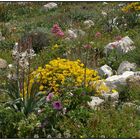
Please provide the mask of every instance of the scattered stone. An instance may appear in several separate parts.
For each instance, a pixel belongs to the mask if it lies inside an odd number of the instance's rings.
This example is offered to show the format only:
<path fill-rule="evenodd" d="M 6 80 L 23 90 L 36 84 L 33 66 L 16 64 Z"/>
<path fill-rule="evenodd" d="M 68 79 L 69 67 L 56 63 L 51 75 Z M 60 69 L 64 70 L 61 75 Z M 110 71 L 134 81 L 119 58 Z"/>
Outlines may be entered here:
<path fill-rule="evenodd" d="M 44 10 L 49 11 L 47 10 L 55 9 L 59 6 L 56 4 L 57 3 L 51 2 L 43 6 Z"/>
<path fill-rule="evenodd" d="M 80 29 L 69 29 L 66 33 L 68 37 L 66 38 L 67 40 L 76 39 L 78 37 L 86 35 L 85 34 L 85 32 Z"/>
<path fill-rule="evenodd" d="M 67 32 L 68 36 L 70 39 L 74 39 L 77 38 L 77 34 L 72 30 L 68 30 Z"/>
<path fill-rule="evenodd" d="M 0 41 L 6 40 L 5 39 L 5 37 L 3 37 L 1 31 L 0 34 Z"/>
<path fill-rule="evenodd" d="M 107 2 L 103 2 L 103 5 L 107 5 L 108 3 Z"/>
<path fill-rule="evenodd" d="M 130 51 L 135 49 L 134 42 L 127 36 L 123 38 L 118 41 L 117 41 L 110 43 L 109 44 L 105 46 L 104 51 L 104 52 L 106 55 L 114 49 L 119 53 L 124 54 Z"/>
<path fill-rule="evenodd" d="M 101 67 L 100 68 L 98 71 L 100 76 L 104 77 L 105 76 L 109 77 L 113 75 L 112 68 L 105 64 L 106 65 L 104 65 Z"/>
<path fill-rule="evenodd" d="M 2 69 L 7 68 L 7 64 L 8 65 L 6 60 L 0 58 L 0 69 Z"/>
<path fill-rule="evenodd" d="M 109 94 L 111 93 L 103 93 L 102 96 L 105 100 L 106 101 L 108 101 L 110 97 L 111 101 L 118 101 L 119 97 L 119 94 L 116 90 L 116 92 Z"/>
<path fill-rule="evenodd" d="M 123 3 L 118 4 L 119 7 L 122 7 L 126 5 Z"/>
<path fill-rule="evenodd" d="M 134 75 L 134 72 L 130 71 L 126 71 L 121 75 L 114 75 L 110 77 L 108 77 L 105 81 L 105 82 L 107 85 L 108 86 L 113 88 L 117 88 L 115 87 L 122 85 L 126 85 L 127 84 L 126 79 L 129 77 Z"/>
<path fill-rule="evenodd" d="M 107 15 L 107 13 L 103 11 L 101 13 L 105 18 Z"/>
<path fill-rule="evenodd" d="M 140 83 L 140 76 L 138 75 L 133 75 L 135 76 L 131 76 L 126 79 L 127 80 L 127 84 L 130 86 L 134 86 L 132 85 L 137 86 L 139 87 Z"/>
<path fill-rule="evenodd" d="M 92 97 L 92 101 L 87 103 L 89 104 L 88 105 L 93 109 L 94 109 L 99 106 L 104 102 L 104 100 L 99 98 L 99 97 L 92 96 L 91 99 Z"/>
<path fill-rule="evenodd" d="M 133 74 L 136 76 L 140 76 L 140 71 L 138 71 Z"/>
<path fill-rule="evenodd" d="M 94 26 L 94 22 L 91 20 L 86 20 L 85 22 L 84 20 L 84 25 L 88 27 L 86 28 L 91 28 L 89 27 Z"/>
<path fill-rule="evenodd" d="M 128 71 L 135 71 L 136 67 L 136 64 L 135 63 L 131 63 L 127 61 L 123 61 L 120 65 L 117 71 L 118 74 L 123 74 L 123 72 Z"/>

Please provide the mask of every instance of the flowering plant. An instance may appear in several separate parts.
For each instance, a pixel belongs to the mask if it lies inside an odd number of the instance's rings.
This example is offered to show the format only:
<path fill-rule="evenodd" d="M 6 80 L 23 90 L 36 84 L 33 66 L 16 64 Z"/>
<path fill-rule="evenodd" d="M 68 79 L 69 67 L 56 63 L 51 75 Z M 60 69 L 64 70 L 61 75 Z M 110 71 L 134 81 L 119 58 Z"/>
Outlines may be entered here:
<path fill-rule="evenodd" d="M 85 81 L 86 88 L 92 80 L 93 81 L 100 79 L 99 78 L 98 73 L 94 70 L 86 68 L 86 79 L 84 79 L 85 70 L 84 68 L 84 64 L 81 63 L 80 60 L 74 61 L 63 59 L 58 58 L 51 61 L 43 68 L 41 67 L 39 67 L 36 71 L 32 72 L 31 76 L 30 85 L 35 82 L 35 81 L 39 83 L 40 87 L 39 86 L 40 91 L 45 91 L 49 89 L 52 91 L 57 92 L 57 94 L 63 85 L 64 87 L 64 85 L 68 87 L 72 86 L 77 87 L 82 86 Z"/>

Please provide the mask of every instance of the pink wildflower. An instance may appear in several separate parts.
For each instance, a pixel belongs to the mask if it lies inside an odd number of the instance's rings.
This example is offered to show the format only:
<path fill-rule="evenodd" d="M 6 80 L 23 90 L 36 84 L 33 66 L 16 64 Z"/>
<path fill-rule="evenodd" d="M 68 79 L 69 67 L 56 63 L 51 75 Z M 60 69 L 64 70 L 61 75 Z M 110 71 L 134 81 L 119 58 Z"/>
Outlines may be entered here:
<path fill-rule="evenodd" d="M 46 98 L 47 103 L 48 102 L 51 101 L 54 95 L 53 93 L 49 93 L 49 94 Z"/>
<path fill-rule="evenodd" d="M 101 37 L 101 33 L 100 32 L 96 32 L 95 36 L 96 38 L 100 38 Z"/>
<path fill-rule="evenodd" d="M 87 44 L 83 46 L 85 47 L 83 48 L 88 49 L 92 47 L 92 46 L 88 44 Z"/>
<path fill-rule="evenodd" d="M 53 102 L 53 108 L 57 110 L 61 110 L 62 109 L 62 105 L 60 101 L 57 101 Z"/>
<path fill-rule="evenodd" d="M 64 35 L 64 33 L 61 29 L 58 24 L 54 24 L 52 29 L 51 32 L 60 37 L 63 37 Z"/>

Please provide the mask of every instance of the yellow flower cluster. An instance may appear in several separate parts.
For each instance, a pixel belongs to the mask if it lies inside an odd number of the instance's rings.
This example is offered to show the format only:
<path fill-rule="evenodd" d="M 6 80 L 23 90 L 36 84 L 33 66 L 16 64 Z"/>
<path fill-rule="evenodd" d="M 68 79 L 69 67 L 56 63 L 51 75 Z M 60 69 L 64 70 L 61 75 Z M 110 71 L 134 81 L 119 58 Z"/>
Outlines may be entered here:
<path fill-rule="evenodd" d="M 74 86 L 81 86 L 84 81 L 84 77 L 85 71 L 84 64 L 80 62 L 80 60 L 75 61 L 71 61 L 66 59 L 62 59 L 58 58 L 58 59 L 53 60 L 48 63 L 50 64 L 46 64 L 45 67 L 46 68 L 38 67 L 38 69 L 31 74 L 30 86 L 31 85 L 35 82 L 35 81 L 39 83 L 40 83 L 40 91 L 44 91 L 49 88 L 55 92 L 57 92 L 60 88 L 60 86 L 65 84 L 67 80 L 68 79 L 72 79 L 73 81 Z M 85 80 L 86 86 L 87 86 L 89 82 L 99 80 L 100 77 L 96 74 L 99 74 L 94 70 L 93 70 L 86 68 L 86 82 Z"/>
<path fill-rule="evenodd" d="M 122 10 L 123 12 L 134 11 L 140 11 L 140 2 L 133 2 L 123 7 Z"/>
<path fill-rule="evenodd" d="M 98 95 L 105 92 L 106 93 L 110 93 L 111 91 L 111 89 L 102 81 L 104 80 L 96 80 L 98 81 L 94 81 L 91 85 L 92 88 L 95 89 L 96 93 L 96 95 Z M 114 91 L 115 91 L 115 90 L 114 89 Z"/>
<path fill-rule="evenodd" d="M 52 47 L 52 50 L 54 50 L 60 47 L 56 44 Z"/>

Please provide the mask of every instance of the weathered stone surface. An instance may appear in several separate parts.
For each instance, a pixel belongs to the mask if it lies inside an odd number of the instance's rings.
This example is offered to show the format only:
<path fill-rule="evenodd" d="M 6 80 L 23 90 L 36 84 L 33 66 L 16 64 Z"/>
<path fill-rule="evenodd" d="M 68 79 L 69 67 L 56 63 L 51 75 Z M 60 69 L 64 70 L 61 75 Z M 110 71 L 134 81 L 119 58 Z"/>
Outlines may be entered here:
<path fill-rule="evenodd" d="M 8 65 L 6 60 L 0 58 L 0 69 L 6 68 L 7 66 Z"/>
<path fill-rule="evenodd" d="M 68 30 L 67 32 L 68 38 L 73 39 L 77 38 L 77 34 L 72 30 Z"/>
<path fill-rule="evenodd" d="M 56 4 L 57 3 L 51 2 L 43 6 L 44 10 L 49 11 L 47 10 L 55 9 L 59 6 Z"/>
<path fill-rule="evenodd" d="M 1 31 L 0 34 L 0 41 L 6 40 L 5 39 L 5 37 L 3 37 Z"/>
<path fill-rule="evenodd" d="M 99 106 L 103 103 L 104 103 L 104 100 L 99 98 L 99 97 L 92 96 L 91 99 L 92 97 L 92 101 L 87 103 L 89 104 L 88 105 L 93 109 L 94 109 Z"/>
<path fill-rule="evenodd" d="M 135 49 L 134 42 L 127 36 L 123 38 L 118 41 L 117 41 L 110 43 L 109 44 L 105 46 L 104 51 L 104 52 L 106 55 L 114 49 L 119 53 L 124 54 L 134 49 Z"/>
<path fill-rule="evenodd" d="M 100 76 L 105 76 L 109 77 L 113 74 L 112 69 L 112 68 L 105 64 L 104 66 L 100 67 L 98 71 Z"/>
<path fill-rule="evenodd" d="M 134 75 L 134 72 L 130 71 L 127 71 L 125 72 L 121 75 L 114 75 L 106 79 L 105 82 L 109 87 L 115 88 L 120 85 L 126 85 L 127 84 L 126 79 L 129 77 Z"/>
<path fill-rule="evenodd" d="M 126 79 L 127 80 L 127 84 L 130 86 L 134 86 L 132 85 L 137 86 L 139 87 L 140 83 L 140 76 L 138 75 L 133 75 L 135 76 L 131 76 Z"/>
<path fill-rule="evenodd" d="M 105 101 L 109 101 L 108 100 L 110 97 L 111 101 L 117 101 L 119 98 L 119 94 L 116 90 L 116 92 L 110 94 L 108 93 L 103 93 L 102 96 L 105 100 Z"/>
<path fill-rule="evenodd" d="M 83 30 L 79 29 L 69 29 L 69 31 L 68 29 L 66 33 L 67 35 L 67 39 L 66 37 L 67 40 L 76 39 L 77 37 L 81 37 L 85 35 L 85 32 Z"/>
<path fill-rule="evenodd" d="M 127 61 L 123 61 L 119 66 L 119 67 L 117 71 L 118 74 L 123 74 L 123 72 L 128 71 L 135 71 L 136 68 L 136 64 L 135 63 L 131 63 Z"/>

